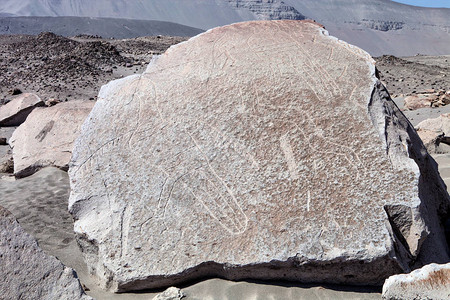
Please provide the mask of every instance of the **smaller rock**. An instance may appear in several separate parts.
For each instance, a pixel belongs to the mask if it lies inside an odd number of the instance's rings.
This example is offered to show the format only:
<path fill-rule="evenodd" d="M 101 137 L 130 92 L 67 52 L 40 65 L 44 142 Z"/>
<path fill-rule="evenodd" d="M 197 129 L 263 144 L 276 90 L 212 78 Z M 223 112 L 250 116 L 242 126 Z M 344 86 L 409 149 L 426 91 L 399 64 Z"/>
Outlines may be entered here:
<path fill-rule="evenodd" d="M 4 137 L 0 137 L 0 145 L 7 145 L 7 139 Z"/>
<path fill-rule="evenodd" d="M 417 132 L 427 149 L 429 153 L 440 153 L 447 152 L 445 148 L 449 147 L 443 147 L 440 143 L 449 144 L 450 142 L 450 114 L 441 114 L 438 118 L 430 119 L 425 120 L 419 123 L 416 127 Z"/>
<path fill-rule="evenodd" d="M 16 127 L 0 127 L 0 139 L 5 139 L 7 144 L 8 144 L 8 140 L 12 137 L 13 132 L 15 131 Z"/>
<path fill-rule="evenodd" d="M 427 265 L 408 274 L 395 275 L 388 278 L 383 285 L 382 295 L 383 299 L 427 299 L 442 300 L 450 299 L 450 263 L 441 265 L 437 264 Z"/>
<path fill-rule="evenodd" d="M 0 173 L 12 173 L 13 171 L 14 166 L 12 153 L 11 149 L 8 145 L 6 146 L 0 146 Z"/>
<path fill-rule="evenodd" d="M 40 106 L 44 106 L 44 102 L 35 94 L 26 93 L 22 94 L 13 100 L 1 107 L 0 114 L 0 126 L 18 126 L 24 122 L 33 109 Z"/>
<path fill-rule="evenodd" d="M 423 90 L 419 93 L 408 96 L 404 99 L 405 108 L 409 110 L 413 110 L 426 107 L 439 107 L 444 106 L 450 104 L 450 96 L 444 90 L 436 91 L 433 89 Z"/>
<path fill-rule="evenodd" d="M 183 298 L 186 296 L 182 290 L 178 288 L 174 287 L 167 288 L 164 292 L 157 295 L 152 299 L 154 300 L 178 300 Z"/>
<path fill-rule="evenodd" d="M 426 97 L 421 97 L 418 95 L 411 95 L 404 98 L 404 108 L 408 110 L 415 110 L 421 108 L 427 107 L 431 107 L 432 103 L 432 100 Z"/>
<path fill-rule="evenodd" d="M 438 104 L 439 102 L 439 106 L 444 106 L 450 104 L 450 94 L 444 93 L 442 93 L 439 97 Z"/>
<path fill-rule="evenodd" d="M 17 95 L 22 94 L 22 91 L 20 89 L 16 88 L 15 88 L 9 92 L 11 93 L 9 94 L 13 95 Z"/>
<path fill-rule="evenodd" d="M 39 108 L 34 110 L 23 124 L 16 129 L 10 140 L 10 144 L 13 149 L 14 165 L 14 173 L 17 178 L 26 177 L 47 166 L 53 166 L 67 171 L 71 155 L 73 144 L 79 133 L 81 126 L 93 107 L 95 103 L 91 101 L 72 101 L 58 104 L 51 107 Z"/>
<path fill-rule="evenodd" d="M 54 98 L 50 98 L 45 101 L 45 105 L 49 107 L 52 106 L 53 106 L 61 102 L 60 100 Z"/>

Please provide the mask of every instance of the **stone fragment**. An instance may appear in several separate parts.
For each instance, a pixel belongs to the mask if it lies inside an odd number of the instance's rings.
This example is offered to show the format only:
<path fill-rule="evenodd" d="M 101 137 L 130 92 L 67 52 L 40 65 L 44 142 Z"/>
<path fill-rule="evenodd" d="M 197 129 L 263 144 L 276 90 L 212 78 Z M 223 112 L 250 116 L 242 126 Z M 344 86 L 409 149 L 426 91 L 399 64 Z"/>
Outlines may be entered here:
<path fill-rule="evenodd" d="M 5 139 L 7 143 L 9 143 L 8 142 L 16 128 L 17 127 L 0 127 L 0 137 L 1 139 Z"/>
<path fill-rule="evenodd" d="M 426 90 L 422 92 L 405 97 L 404 101 L 404 105 L 405 109 L 411 110 L 415 110 L 420 108 L 431 107 L 439 107 L 447 105 L 450 103 L 450 96 L 445 91 L 441 90 L 436 92 L 432 89 Z"/>
<path fill-rule="evenodd" d="M 0 107 L 0 126 L 17 126 L 24 122 L 27 117 L 35 107 L 44 106 L 44 102 L 35 94 L 26 93 L 21 95 L 4 105 Z"/>
<path fill-rule="evenodd" d="M 59 260 L 52 256 L 47 255 L 38 245 L 34 238 L 25 232 L 11 213 L 2 207 L 0 207 L 0 251 L 1 255 L 0 280 L 1 299 L 80 299 L 87 300 L 92 298 L 86 295 L 82 288 L 74 270 L 63 265 Z"/>
<path fill-rule="evenodd" d="M 440 220 L 449 212 L 449 198 L 435 163 L 428 154 L 412 126 L 395 105 L 382 85 L 376 79 L 374 61 L 366 52 L 329 36 L 325 30 L 313 22 L 287 21 L 258 21 L 235 24 L 214 29 L 173 47 L 152 62 L 145 73 L 112 82 L 102 88 L 98 100 L 75 145 L 69 172 L 72 190 L 68 207 L 76 221 L 74 228 L 91 273 L 98 277 L 103 286 L 119 292 L 170 286 L 193 279 L 216 276 L 233 280 L 244 279 L 284 280 L 349 284 L 381 285 L 388 276 L 433 262 L 448 262 L 449 252 Z"/>
<path fill-rule="evenodd" d="M 417 132 L 427 149 L 431 153 L 445 153 L 449 151 L 447 145 L 450 145 L 450 114 L 443 114 L 439 116 L 440 117 L 425 120 L 419 123 L 416 127 Z M 440 144 L 443 143 L 444 145 Z"/>
<path fill-rule="evenodd" d="M 443 265 L 435 264 L 427 265 L 408 274 L 395 275 L 388 278 L 383 286 L 383 290 L 382 295 L 383 299 L 395 300 L 398 299 L 422 299 L 445 300 L 450 299 L 450 263 L 442 264 Z"/>
<path fill-rule="evenodd" d="M 53 106 L 61 102 L 60 100 L 54 98 L 50 98 L 46 100 L 45 103 L 46 106 Z"/>
<path fill-rule="evenodd" d="M 0 173 L 11 173 L 13 172 L 13 168 L 14 166 L 12 153 L 11 149 L 8 144 L 7 146 L 0 146 Z"/>
<path fill-rule="evenodd" d="M 164 292 L 157 295 L 152 299 L 154 300 L 179 300 L 185 297 L 185 295 L 182 291 L 181 289 L 175 287 L 171 287 L 167 289 Z"/>
<path fill-rule="evenodd" d="M 95 104 L 91 101 L 72 101 L 61 103 L 51 107 L 39 108 L 35 109 L 28 117 L 24 123 L 16 129 L 10 141 L 13 150 L 14 164 L 14 173 L 16 177 L 23 177 L 28 176 L 40 169 L 46 166 L 54 166 L 67 171 L 71 155 L 73 144 L 79 133 L 82 124 Z"/>
<path fill-rule="evenodd" d="M 431 99 L 428 97 L 426 97 L 418 95 L 411 95 L 404 98 L 404 108 L 408 110 L 415 110 L 421 108 L 430 107 L 432 106 L 432 102 L 437 99 Z"/>
<path fill-rule="evenodd" d="M 22 92 L 19 88 L 15 88 L 11 90 L 10 89 L 10 94 L 13 95 L 17 95 L 22 94 Z"/>

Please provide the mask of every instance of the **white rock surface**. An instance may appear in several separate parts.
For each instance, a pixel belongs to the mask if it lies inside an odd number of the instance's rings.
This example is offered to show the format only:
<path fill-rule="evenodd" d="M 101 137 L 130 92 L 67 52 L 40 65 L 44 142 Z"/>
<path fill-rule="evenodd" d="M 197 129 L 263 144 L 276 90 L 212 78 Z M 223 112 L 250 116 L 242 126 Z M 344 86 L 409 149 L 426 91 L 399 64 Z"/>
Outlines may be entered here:
<path fill-rule="evenodd" d="M 449 210 L 449 198 L 434 161 L 430 158 L 415 131 L 376 79 L 374 61 L 363 51 L 329 36 L 316 23 L 291 21 L 261 21 L 236 24 L 214 29 L 173 47 L 152 63 L 144 74 L 112 82 L 104 87 L 75 145 L 70 171 L 72 192 L 69 207 L 75 219 L 75 230 L 89 267 L 106 288 L 121 291 L 169 286 L 195 278 L 217 276 L 230 279 L 281 279 L 308 282 L 381 285 L 388 276 L 431 262 L 444 262 L 450 258 L 439 217 Z"/>
<path fill-rule="evenodd" d="M 94 101 L 72 101 L 58 104 L 52 107 L 38 108 L 32 112 L 24 123 L 15 130 L 10 140 L 10 144 L 13 148 L 14 168 L 14 173 L 16 177 L 22 177 L 29 176 L 45 166 L 53 166 L 67 170 L 70 159 L 74 141 L 79 134 L 81 126 L 94 105 Z"/>
<path fill-rule="evenodd" d="M 382 295 L 384 299 L 394 300 L 399 299 L 422 299 L 445 300 L 450 299 L 450 263 L 442 264 L 443 265 L 435 264 L 427 265 L 408 274 L 395 275 L 388 278 L 383 287 L 383 291 Z"/>
<path fill-rule="evenodd" d="M 1 255 L 0 278 L 1 299 L 44 299 L 48 300 L 57 299 L 80 299 L 87 300 L 92 298 L 86 295 L 81 286 L 73 269 L 65 267 L 59 260 L 46 254 L 39 247 L 35 239 L 25 232 L 11 213 L 2 207 L 0 207 L 0 251 Z"/>
<path fill-rule="evenodd" d="M 174 287 L 170 287 L 162 293 L 157 295 L 152 299 L 155 300 L 179 300 L 185 297 L 185 295 L 182 291 L 181 289 Z"/>
<path fill-rule="evenodd" d="M 24 122 L 33 109 L 40 106 L 44 106 L 44 103 L 37 95 L 29 93 L 25 93 L 18 96 L 8 103 L 0 107 L 0 126 L 18 126 Z"/>

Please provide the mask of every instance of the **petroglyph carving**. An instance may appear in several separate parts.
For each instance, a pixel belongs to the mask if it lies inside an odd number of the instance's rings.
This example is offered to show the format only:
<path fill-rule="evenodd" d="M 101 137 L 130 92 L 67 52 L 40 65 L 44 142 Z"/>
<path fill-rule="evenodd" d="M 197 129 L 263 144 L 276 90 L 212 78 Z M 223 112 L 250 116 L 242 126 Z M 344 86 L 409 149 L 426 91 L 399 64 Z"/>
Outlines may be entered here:
<path fill-rule="evenodd" d="M 70 208 L 76 220 L 75 229 L 80 239 L 99 246 L 84 249 L 92 272 L 106 284 L 116 285 L 118 291 L 159 287 L 203 276 L 220 276 L 230 278 L 280 279 L 345 283 L 373 283 L 391 273 L 400 271 L 400 256 L 392 257 L 395 247 L 387 227 L 386 204 L 393 203 L 411 207 L 418 204 L 418 172 L 412 164 L 403 164 L 409 157 L 387 156 L 386 144 L 397 147 L 400 140 L 404 142 L 413 131 L 398 127 L 381 141 L 384 127 L 372 123 L 373 117 L 368 111 L 372 95 L 378 93 L 373 62 L 367 53 L 327 36 L 323 29 L 313 23 L 280 21 L 242 23 L 215 29 L 172 48 L 152 62 L 144 74 L 113 82 L 104 87 L 76 146 L 70 171 L 72 190 Z M 385 122 L 390 111 L 380 109 L 377 116 Z M 390 160 L 407 166 L 399 169 Z M 314 267 L 320 261 L 321 271 Z"/>

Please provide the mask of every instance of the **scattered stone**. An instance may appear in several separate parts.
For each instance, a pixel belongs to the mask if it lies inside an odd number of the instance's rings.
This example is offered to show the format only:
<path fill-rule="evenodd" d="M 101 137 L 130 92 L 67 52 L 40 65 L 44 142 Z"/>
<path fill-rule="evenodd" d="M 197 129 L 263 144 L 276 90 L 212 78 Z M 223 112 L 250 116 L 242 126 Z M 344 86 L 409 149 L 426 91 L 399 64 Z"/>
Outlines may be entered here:
<path fill-rule="evenodd" d="M 450 146 L 450 114 L 442 114 L 437 118 L 424 120 L 417 125 L 416 128 L 418 134 L 422 140 L 429 153 L 445 153 L 450 151 L 449 144 Z M 446 144 L 441 146 L 441 143 Z"/>
<path fill-rule="evenodd" d="M 0 127 L 0 138 L 5 139 L 8 144 L 8 141 L 11 137 L 16 128 L 17 127 Z"/>
<path fill-rule="evenodd" d="M 81 299 L 86 300 L 93 299 L 85 294 L 74 270 L 65 266 L 57 259 L 44 253 L 33 237 L 25 232 L 11 213 L 4 208 L 0 206 L 0 244 L 1 262 L 0 275 L 2 279 L 0 282 L 0 287 L 3 299 Z"/>
<path fill-rule="evenodd" d="M 404 108 L 408 110 L 415 110 L 421 108 L 427 107 L 431 107 L 432 106 L 432 102 L 433 100 L 427 97 L 422 97 L 418 95 L 411 95 L 404 98 Z"/>
<path fill-rule="evenodd" d="M 444 106 L 450 103 L 450 95 L 448 95 L 442 90 L 438 92 L 434 92 L 434 88 L 423 92 L 405 97 L 404 101 L 404 105 L 405 109 L 411 110 L 415 110 L 420 108 L 429 107 L 439 107 Z"/>
<path fill-rule="evenodd" d="M 445 300 L 450 299 L 450 263 L 442 264 L 443 265 L 433 264 L 427 265 L 420 269 L 414 271 L 408 274 L 395 275 L 388 278 L 383 287 L 382 298 L 391 300 L 402 299 L 422 299 Z"/>
<path fill-rule="evenodd" d="M 175 287 L 171 287 L 167 289 L 162 293 L 157 295 L 152 299 L 155 300 L 179 300 L 185 297 L 186 296 L 181 289 Z"/>
<path fill-rule="evenodd" d="M 26 93 L 22 94 L 8 103 L 1 107 L 0 112 L 0 126 L 18 126 L 24 122 L 27 117 L 36 107 L 42 106 L 45 104 L 36 94 Z"/>
<path fill-rule="evenodd" d="M 0 146 L 3 145 L 7 145 L 7 139 L 3 137 L 0 137 Z"/>
<path fill-rule="evenodd" d="M 12 95 L 17 95 L 22 94 L 22 91 L 20 89 L 16 88 L 10 91 L 11 96 Z"/>
<path fill-rule="evenodd" d="M 376 80 L 374 61 L 366 52 L 327 35 L 326 31 L 315 23 L 295 21 L 260 21 L 235 24 L 211 30 L 174 47 L 152 62 L 144 74 L 112 82 L 102 88 L 98 100 L 75 145 L 69 173 L 72 191 L 68 207 L 75 220 L 74 229 L 91 273 L 97 276 L 104 287 L 120 292 L 172 286 L 185 281 L 214 276 L 234 280 L 244 279 L 284 280 L 346 284 L 381 285 L 388 276 L 433 262 L 447 262 L 449 251 L 440 219 L 448 213 L 450 205 L 448 194 L 437 169 L 412 126 L 389 97 L 387 90 Z"/>
<path fill-rule="evenodd" d="M 13 171 L 14 166 L 12 153 L 11 149 L 8 144 L 7 146 L 0 146 L 0 173 L 12 173 Z"/>
<path fill-rule="evenodd" d="M 51 107 L 41 108 L 36 109 L 30 114 L 25 122 L 15 130 L 10 142 L 13 149 L 14 165 L 14 173 L 17 178 L 28 176 L 40 169 L 46 166 L 52 166 L 67 170 L 71 156 L 73 144 L 79 133 L 82 124 L 93 107 L 94 103 L 90 101 L 74 101 L 61 103 Z"/>
<path fill-rule="evenodd" d="M 53 98 L 49 98 L 49 99 L 45 101 L 45 105 L 48 106 L 48 107 L 53 106 L 61 102 L 60 100 Z"/>

